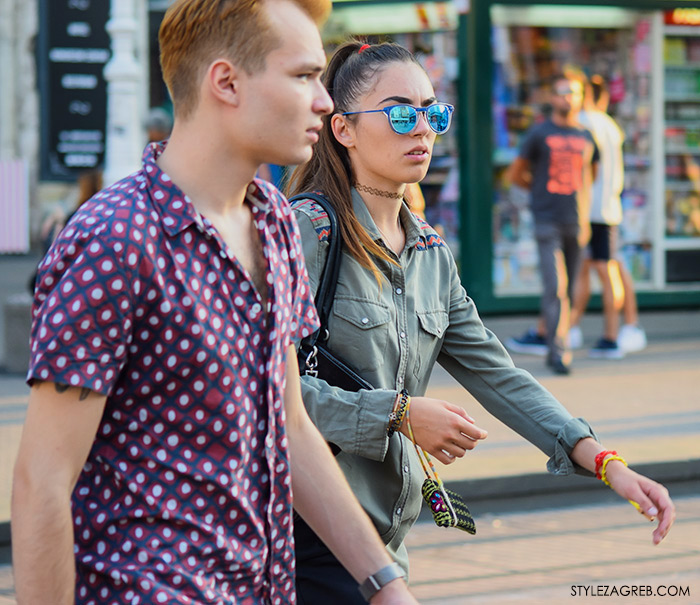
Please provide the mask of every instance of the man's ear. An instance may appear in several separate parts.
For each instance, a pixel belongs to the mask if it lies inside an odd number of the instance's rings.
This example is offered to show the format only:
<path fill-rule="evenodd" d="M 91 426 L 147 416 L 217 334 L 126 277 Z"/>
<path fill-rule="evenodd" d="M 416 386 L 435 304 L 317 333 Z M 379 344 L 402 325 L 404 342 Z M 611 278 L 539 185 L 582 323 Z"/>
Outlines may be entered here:
<path fill-rule="evenodd" d="M 355 133 L 353 125 L 346 120 L 345 116 L 336 113 L 331 118 L 331 129 L 337 141 L 342 145 L 349 149 L 355 147 Z"/>
<path fill-rule="evenodd" d="M 212 62 L 207 70 L 205 81 L 205 85 L 209 90 L 211 95 L 220 102 L 236 106 L 240 101 L 240 86 L 239 73 L 236 67 L 227 59 L 219 58 Z"/>

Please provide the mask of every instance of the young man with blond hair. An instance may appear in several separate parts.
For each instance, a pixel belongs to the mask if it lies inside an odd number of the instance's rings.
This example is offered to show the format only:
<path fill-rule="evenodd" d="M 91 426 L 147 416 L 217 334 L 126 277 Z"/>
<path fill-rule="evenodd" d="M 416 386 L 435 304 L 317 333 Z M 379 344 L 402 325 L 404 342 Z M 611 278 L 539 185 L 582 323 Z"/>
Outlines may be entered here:
<path fill-rule="evenodd" d="M 253 177 L 261 163 L 298 164 L 308 160 L 331 101 L 319 79 L 326 60 L 317 27 L 331 9 L 329 0 L 178 0 L 167 11 L 160 32 L 162 69 L 174 102 L 175 124 L 167 145 L 153 143 L 145 150 L 142 169 L 93 197 L 73 217 L 40 265 L 33 314 L 30 400 L 14 478 L 12 521 L 13 560 L 19 604 L 294 603 L 293 506 L 373 595 L 371 603 L 416 603 L 342 476 L 328 448 L 306 414 L 301 398 L 294 342 L 318 327 L 295 222 L 279 191 Z"/>

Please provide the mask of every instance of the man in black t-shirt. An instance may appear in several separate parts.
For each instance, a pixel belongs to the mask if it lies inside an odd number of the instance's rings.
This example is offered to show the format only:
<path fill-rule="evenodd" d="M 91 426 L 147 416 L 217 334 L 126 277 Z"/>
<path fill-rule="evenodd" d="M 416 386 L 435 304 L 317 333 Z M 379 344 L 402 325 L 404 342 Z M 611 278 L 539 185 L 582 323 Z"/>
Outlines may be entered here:
<path fill-rule="evenodd" d="M 591 133 L 578 124 L 578 115 L 583 101 L 583 85 L 580 80 L 559 75 L 553 82 L 552 117 L 535 126 L 527 133 L 518 156 L 509 169 L 508 178 L 514 184 L 530 190 L 530 200 L 535 226 L 543 290 L 541 304 L 541 324 L 538 331 L 531 330 L 522 337 L 509 339 L 505 344 L 514 352 L 532 352 L 535 346 L 546 349 L 547 363 L 557 374 L 569 374 L 571 355 L 566 346 L 569 323 L 570 304 L 582 247 L 588 242 L 590 232 L 589 217 L 590 191 L 595 174 L 599 153 Z"/>

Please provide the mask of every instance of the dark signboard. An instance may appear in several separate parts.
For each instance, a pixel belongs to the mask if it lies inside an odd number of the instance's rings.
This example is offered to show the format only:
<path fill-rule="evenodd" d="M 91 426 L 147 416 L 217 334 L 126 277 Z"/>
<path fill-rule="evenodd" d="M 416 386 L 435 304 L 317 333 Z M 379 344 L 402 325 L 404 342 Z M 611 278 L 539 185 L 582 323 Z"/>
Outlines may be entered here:
<path fill-rule="evenodd" d="M 83 171 L 100 167 L 104 161 L 107 104 L 106 83 L 103 75 L 104 67 L 110 57 L 110 38 L 105 28 L 109 16 L 110 0 L 41 0 L 38 54 L 38 74 L 41 103 L 42 136 L 41 155 L 41 178 L 45 180 L 72 180 Z"/>

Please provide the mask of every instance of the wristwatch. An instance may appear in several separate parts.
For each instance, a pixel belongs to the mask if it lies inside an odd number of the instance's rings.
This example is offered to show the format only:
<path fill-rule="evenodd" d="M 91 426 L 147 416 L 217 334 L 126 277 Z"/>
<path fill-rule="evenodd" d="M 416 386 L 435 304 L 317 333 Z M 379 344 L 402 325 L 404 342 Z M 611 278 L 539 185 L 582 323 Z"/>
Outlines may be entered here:
<path fill-rule="evenodd" d="M 368 601 L 387 584 L 396 579 L 401 578 L 405 578 L 405 573 L 399 564 L 394 562 L 371 575 L 359 586 L 359 590 L 362 596 Z"/>

